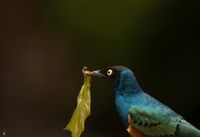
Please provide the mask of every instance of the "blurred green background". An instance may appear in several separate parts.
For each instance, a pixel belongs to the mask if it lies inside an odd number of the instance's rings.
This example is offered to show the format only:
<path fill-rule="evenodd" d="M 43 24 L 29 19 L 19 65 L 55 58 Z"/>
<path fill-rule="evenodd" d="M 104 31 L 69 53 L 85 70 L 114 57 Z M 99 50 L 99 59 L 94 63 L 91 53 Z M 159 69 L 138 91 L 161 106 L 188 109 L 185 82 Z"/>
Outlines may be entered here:
<path fill-rule="evenodd" d="M 87 66 L 91 70 L 101 69 L 101 68 L 112 65 L 123 65 L 133 69 L 140 83 L 144 90 L 162 102 L 168 105 L 200 129 L 200 100 L 199 102 L 200 92 L 199 82 L 200 72 L 200 4 L 197 0 L 185 1 L 163 1 L 155 0 L 151 1 L 135 0 L 59 0 L 55 1 L 51 0 L 11 0 L 9 1 L 3 0 L 0 6 L 1 19 L 0 68 L 0 103 L 1 107 L 0 116 L 0 133 L 6 130 L 6 136 L 11 137 L 61 137 L 70 136 L 69 132 L 64 134 L 62 130 L 69 120 L 76 105 L 76 98 L 81 87 L 83 77 L 81 72 L 82 66 Z M 110 136 L 120 137 L 129 136 L 123 126 L 115 109 L 113 91 L 107 80 L 94 78 L 92 82 L 92 106 L 91 115 L 86 122 L 86 130 L 82 137 L 112 137 Z"/>

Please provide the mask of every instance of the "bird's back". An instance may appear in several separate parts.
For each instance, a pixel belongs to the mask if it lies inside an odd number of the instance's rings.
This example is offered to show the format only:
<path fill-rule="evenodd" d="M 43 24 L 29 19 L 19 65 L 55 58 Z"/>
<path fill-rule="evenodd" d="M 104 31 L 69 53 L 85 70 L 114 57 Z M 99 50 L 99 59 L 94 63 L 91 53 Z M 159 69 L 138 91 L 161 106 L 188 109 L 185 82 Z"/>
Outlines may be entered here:
<path fill-rule="evenodd" d="M 166 128 L 171 124 L 171 128 L 172 130 L 174 125 L 174 134 L 170 135 L 170 137 L 200 137 L 200 131 L 192 125 L 182 118 L 182 116 L 181 116 L 172 110 L 172 109 L 165 105 L 161 103 L 157 100 L 149 95 L 142 91 L 141 92 L 133 94 L 116 95 L 116 106 L 119 113 L 124 124 L 127 126 L 131 123 L 128 122 L 128 117 L 130 109 L 138 108 L 142 110 L 144 109 L 145 110 L 151 112 L 156 112 L 160 113 L 158 114 L 151 113 L 157 117 L 155 118 L 160 120 L 167 125 Z M 135 126 L 134 128 L 136 129 L 148 137 L 148 133 L 150 130 L 145 133 L 144 132 L 147 127 L 141 128 L 143 126 Z M 165 127 L 164 123 L 162 126 Z M 149 137 L 150 137 L 153 135 L 149 135 Z M 152 131 L 153 133 L 153 129 L 152 127 Z M 160 133 L 158 132 L 157 132 L 158 134 Z M 169 124 L 168 122 L 169 120 Z"/>

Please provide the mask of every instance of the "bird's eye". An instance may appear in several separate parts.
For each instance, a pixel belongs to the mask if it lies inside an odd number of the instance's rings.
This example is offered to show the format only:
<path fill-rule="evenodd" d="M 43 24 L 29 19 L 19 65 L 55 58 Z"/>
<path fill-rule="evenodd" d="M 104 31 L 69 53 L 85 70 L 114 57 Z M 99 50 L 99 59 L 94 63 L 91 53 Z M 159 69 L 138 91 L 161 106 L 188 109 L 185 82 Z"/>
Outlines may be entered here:
<path fill-rule="evenodd" d="M 107 75 L 110 76 L 111 76 L 113 72 L 112 69 L 110 69 L 107 71 Z"/>

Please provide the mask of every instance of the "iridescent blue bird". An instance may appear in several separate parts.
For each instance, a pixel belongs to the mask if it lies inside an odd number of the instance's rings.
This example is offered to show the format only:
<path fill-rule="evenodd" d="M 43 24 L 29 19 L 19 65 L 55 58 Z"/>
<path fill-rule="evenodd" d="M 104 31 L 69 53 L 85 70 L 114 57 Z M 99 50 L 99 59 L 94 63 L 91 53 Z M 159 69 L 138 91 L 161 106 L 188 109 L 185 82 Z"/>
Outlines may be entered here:
<path fill-rule="evenodd" d="M 96 71 L 92 71 L 91 75 L 103 77 L 107 79 L 112 83 L 115 93 L 115 104 L 122 121 L 127 128 L 127 130 L 132 137 L 200 137 L 200 131 L 191 124 L 185 120 L 182 117 L 167 106 L 163 104 L 143 91 L 141 87 L 140 87 L 134 74 L 131 70 L 126 67 L 120 66 L 112 66 L 101 70 Z"/>

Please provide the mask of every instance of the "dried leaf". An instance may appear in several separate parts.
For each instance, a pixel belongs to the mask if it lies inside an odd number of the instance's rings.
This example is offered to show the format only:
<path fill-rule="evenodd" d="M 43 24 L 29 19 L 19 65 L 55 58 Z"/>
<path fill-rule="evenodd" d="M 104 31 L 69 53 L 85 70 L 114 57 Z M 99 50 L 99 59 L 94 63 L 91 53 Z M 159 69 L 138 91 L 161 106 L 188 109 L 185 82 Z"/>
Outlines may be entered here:
<path fill-rule="evenodd" d="M 74 111 L 69 123 L 68 124 L 64 129 L 65 130 L 69 130 L 71 132 L 72 136 L 73 137 L 80 137 L 81 133 L 84 131 L 85 127 L 85 122 L 86 118 L 90 115 L 90 105 L 91 101 L 90 90 L 90 86 L 91 76 L 86 72 L 85 74 L 85 67 L 83 70 L 84 78 L 84 82 L 82 87 L 79 93 L 77 100 L 77 105 L 75 111 Z"/>

